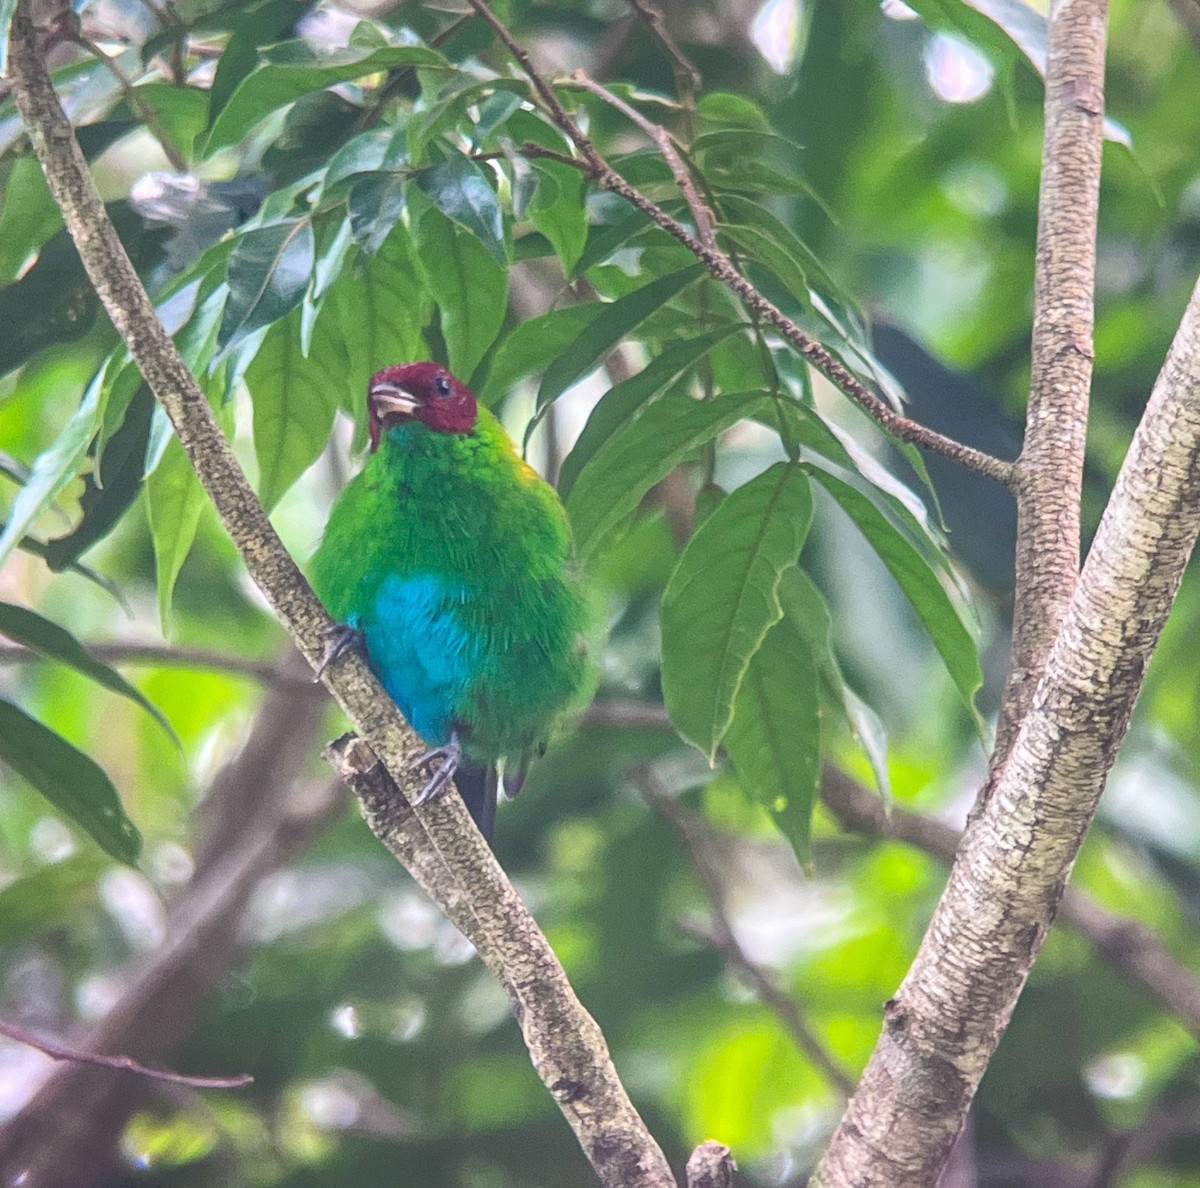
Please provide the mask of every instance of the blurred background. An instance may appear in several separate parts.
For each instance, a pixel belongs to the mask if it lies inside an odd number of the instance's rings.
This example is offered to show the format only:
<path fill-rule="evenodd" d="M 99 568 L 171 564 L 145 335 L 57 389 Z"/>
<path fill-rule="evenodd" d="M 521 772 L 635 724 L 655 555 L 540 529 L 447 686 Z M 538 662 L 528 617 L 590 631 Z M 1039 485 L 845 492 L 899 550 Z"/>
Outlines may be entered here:
<path fill-rule="evenodd" d="M 139 869 L 115 864 L 16 776 L 0 771 L 0 1015 L 43 1035 L 120 1038 L 120 1050 L 194 1073 L 254 1075 L 248 1089 L 203 1093 L 74 1070 L 31 1120 L 28 1104 L 55 1066 L 36 1050 L 0 1039 L 0 1154 L 44 1130 L 46 1160 L 72 1184 L 538 1186 L 589 1183 L 590 1170 L 532 1070 L 503 995 L 459 936 L 373 839 L 320 758 L 320 746 L 345 728 L 264 607 L 210 508 L 202 506 L 165 623 L 159 618 L 151 531 L 139 505 L 80 560 L 113 587 L 19 551 L 0 569 L 0 596 L 62 624 L 135 683 L 178 732 L 179 749 L 141 708 L 69 670 L 0 643 L 0 684 L 11 698 L 102 765 L 146 839 Z M 501 806 L 495 848 L 606 1035 L 627 1088 L 676 1166 L 702 1138 L 730 1144 L 748 1185 L 802 1185 L 875 1041 L 882 1005 L 902 979 L 944 881 L 944 862 L 915 846 L 848 831 L 819 806 L 810 874 L 723 768 L 714 772 L 664 724 L 657 659 L 657 604 L 677 553 L 668 491 L 602 563 L 612 628 L 596 709 L 534 769 L 521 799 Z M 794 163 L 828 209 L 778 196 L 771 205 L 871 314 L 876 355 L 908 391 L 914 418 L 1006 458 L 1016 456 L 1027 382 L 1043 88 L 1027 60 L 1000 58 L 893 0 L 660 3 L 672 33 L 712 89 L 749 97 L 800 150 Z M 1200 1185 L 1200 1074 L 1195 1035 L 1066 928 L 1054 930 L 985 1081 L 945 1184 L 1151 1187 Z M 1091 533 L 1200 265 L 1200 10 L 1193 0 L 1113 0 L 1099 250 L 1096 368 L 1084 511 Z M 1189 573 L 1074 881 L 1105 907 L 1145 923 L 1191 969 L 1200 957 L 1199 580 Z M 960 828 L 986 765 L 971 721 L 915 616 L 872 551 L 823 503 L 805 560 L 834 609 L 834 644 L 849 683 L 882 718 L 896 804 Z M 73 92 L 101 191 L 119 207 L 139 262 L 161 279 L 256 210 L 269 190 L 306 170 L 321 138 L 274 133 L 218 153 L 184 194 L 160 177 L 181 172 L 117 92 L 101 97 Z M 35 457 L 63 430 L 113 339 L 68 254 L 39 291 L 5 292 L 0 352 L 0 510 Z M 363 17 L 430 38 L 458 14 L 429 4 L 267 3 L 225 6 L 115 1 L 80 6 L 85 36 L 169 71 L 173 28 L 190 29 L 189 83 L 206 85 L 238 8 L 257 19 L 249 49 L 300 35 L 319 49 L 340 46 Z M 979 706 L 993 713 L 1004 671 L 1015 521 L 1000 487 L 929 458 L 953 553 L 974 594 L 986 680 Z M 503 12 L 540 62 L 673 95 L 673 63 L 622 2 L 512 3 Z M 24 241 L 47 242 L 58 224 L 9 103 L 0 110 L 0 279 L 32 276 Z M 341 413 L 330 446 L 279 502 L 272 518 L 297 558 L 312 553 L 334 494 L 357 465 L 351 420 Z M 573 390 L 532 443 L 530 460 L 552 473 L 608 380 L 598 374 Z M 727 487 L 760 466 L 771 442 L 748 428 L 729 437 L 716 478 Z M 543 313 L 555 290 L 533 261 L 512 270 L 511 318 Z M 85 487 L 77 480 L 36 525 L 43 541 L 71 535 Z M 533 406 L 534 383 L 522 381 L 500 411 L 519 442 Z M 864 791 L 871 768 L 857 748 L 837 743 L 828 757 Z M 253 473 L 248 404 L 231 404 L 237 447 Z M 780 988 L 799 1016 L 769 1008 L 743 963 Z M 55 51 L 64 68 L 86 56 L 67 44 Z"/>

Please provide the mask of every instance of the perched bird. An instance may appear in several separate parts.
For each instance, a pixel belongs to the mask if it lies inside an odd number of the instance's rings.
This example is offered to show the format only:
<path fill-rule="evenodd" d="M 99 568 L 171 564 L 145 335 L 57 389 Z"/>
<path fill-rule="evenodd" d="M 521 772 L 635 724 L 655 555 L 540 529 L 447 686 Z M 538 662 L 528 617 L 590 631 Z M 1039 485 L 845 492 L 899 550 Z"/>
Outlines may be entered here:
<path fill-rule="evenodd" d="M 431 750 L 413 765 L 430 773 L 418 804 L 434 798 L 454 779 L 480 829 L 491 839 L 499 767 L 509 796 L 518 792 L 531 757 L 540 751 L 562 715 L 581 706 L 592 691 L 597 614 L 574 563 L 566 513 L 555 491 L 521 460 L 501 425 L 464 384 L 434 362 L 390 366 L 372 376 L 367 393 L 371 457 L 337 499 L 311 568 L 314 587 L 332 616 L 343 625 L 331 638 L 326 665 L 348 646 L 362 646 L 372 670 Z"/>

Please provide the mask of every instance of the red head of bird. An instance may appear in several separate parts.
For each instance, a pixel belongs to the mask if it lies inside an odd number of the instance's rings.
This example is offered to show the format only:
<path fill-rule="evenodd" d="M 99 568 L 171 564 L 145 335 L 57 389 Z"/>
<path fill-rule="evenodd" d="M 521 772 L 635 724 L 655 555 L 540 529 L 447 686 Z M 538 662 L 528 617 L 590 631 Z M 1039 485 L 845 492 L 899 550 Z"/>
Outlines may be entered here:
<path fill-rule="evenodd" d="M 469 432 L 475 425 L 477 410 L 475 397 L 470 390 L 443 367 L 433 362 L 420 362 L 389 366 L 374 374 L 367 389 L 371 450 L 377 449 L 384 430 L 407 420 L 417 420 L 436 432 L 460 434 Z"/>

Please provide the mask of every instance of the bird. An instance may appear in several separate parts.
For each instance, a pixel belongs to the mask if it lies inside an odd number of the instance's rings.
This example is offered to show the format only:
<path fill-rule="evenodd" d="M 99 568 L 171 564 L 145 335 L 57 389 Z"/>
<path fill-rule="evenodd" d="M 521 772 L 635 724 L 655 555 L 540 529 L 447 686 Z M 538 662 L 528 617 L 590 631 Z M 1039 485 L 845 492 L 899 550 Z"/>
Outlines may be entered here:
<path fill-rule="evenodd" d="M 562 722 L 582 709 L 595 689 L 600 617 L 595 593 L 575 560 L 567 514 L 556 492 L 519 455 L 503 427 L 467 386 L 434 361 L 388 365 L 370 378 L 367 395 L 370 456 L 336 499 L 309 570 L 315 590 L 337 625 L 329 631 L 322 671 L 349 647 L 359 649 L 389 695 L 429 748 L 411 767 L 429 776 L 416 804 L 429 803 L 454 782 L 483 835 L 492 840 L 500 774 L 508 797 L 518 793 L 528 768 Z"/>

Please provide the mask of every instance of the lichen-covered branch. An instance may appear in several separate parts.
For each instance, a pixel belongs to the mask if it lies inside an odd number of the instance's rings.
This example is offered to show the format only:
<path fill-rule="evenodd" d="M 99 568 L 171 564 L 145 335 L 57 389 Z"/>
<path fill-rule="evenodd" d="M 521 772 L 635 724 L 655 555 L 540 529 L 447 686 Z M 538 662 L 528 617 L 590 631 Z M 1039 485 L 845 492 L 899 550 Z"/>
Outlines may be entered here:
<path fill-rule="evenodd" d="M 162 404 L 198 476 L 256 583 L 310 665 L 319 666 L 323 630 L 333 625 L 279 539 L 225 441 L 204 396 L 162 326 L 106 214 L 69 123 L 56 96 L 40 50 L 26 0 L 19 0 L 12 24 L 8 67 L 21 113 L 54 196 L 91 281 L 154 395 Z M 450 913 L 468 905 L 464 931 L 489 963 L 504 969 L 506 983 L 517 996 L 527 1035 L 533 1018 L 551 1050 L 534 1062 L 558 1061 L 571 1089 L 554 1094 L 604 1185 L 673 1188 L 675 1181 L 663 1155 L 630 1102 L 612 1066 L 602 1035 L 577 999 L 547 942 L 472 823 L 459 796 L 446 796 L 415 815 L 423 846 L 438 862 L 435 899 Z M 408 796 L 418 793 L 408 767 L 424 748 L 361 658 L 350 654 L 324 673 L 324 683 Z"/>
<path fill-rule="evenodd" d="M 1078 574 L 1080 547 L 1080 502 L 1093 358 L 1094 284 L 1103 130 L 1107 0 L 1055 0 L 1051 7 L 1045 91 L 1045 131 L 1039 207 L 1030 387 L 1023 449 L 1016 466 L 1018 529 L 1013 635 L 1009 669 L 989 775 L 989 786 L 1006 760 L 1067 607 Z"/>
<path fill-rule="evenodd" d="M 1057 911 L 1070 870 L 1089 826 L 1200 528 L 1200 284 L 1193 294 L 1122 469 L 1029 709 L 992 794 L 965 834 L 941 899 L 908 975 L 886 1009 L 883 1033 L 812 1184 L 914 1186 L 934 1183 Z"/>

